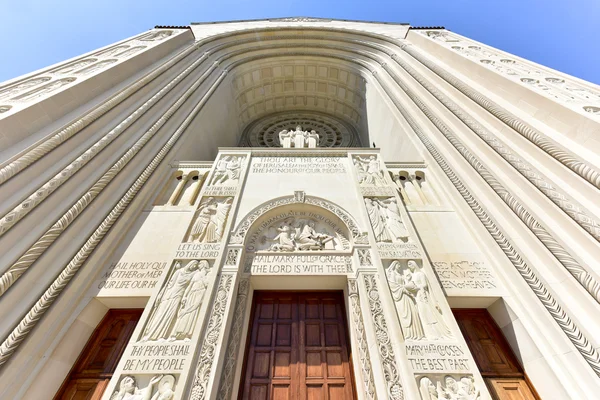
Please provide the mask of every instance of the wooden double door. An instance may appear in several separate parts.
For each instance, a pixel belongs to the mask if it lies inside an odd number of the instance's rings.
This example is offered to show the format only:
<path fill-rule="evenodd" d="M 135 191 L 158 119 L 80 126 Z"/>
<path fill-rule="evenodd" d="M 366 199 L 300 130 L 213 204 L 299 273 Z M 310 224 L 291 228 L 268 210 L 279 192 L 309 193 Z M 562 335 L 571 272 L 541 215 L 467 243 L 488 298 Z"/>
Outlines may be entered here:
<path fill-rule="evenodd" d="M 248 343 L 246 350 L 244 376 L 239 393 L 239 398 L 251 400 L 315 400 L 322 399 L 335 400 L 356 399 L 350 359 L 350 351 L 347 340 L 347 329 L 342 292 L 320 292 L 312 293 L 290 292 L 255 292 Z"/>

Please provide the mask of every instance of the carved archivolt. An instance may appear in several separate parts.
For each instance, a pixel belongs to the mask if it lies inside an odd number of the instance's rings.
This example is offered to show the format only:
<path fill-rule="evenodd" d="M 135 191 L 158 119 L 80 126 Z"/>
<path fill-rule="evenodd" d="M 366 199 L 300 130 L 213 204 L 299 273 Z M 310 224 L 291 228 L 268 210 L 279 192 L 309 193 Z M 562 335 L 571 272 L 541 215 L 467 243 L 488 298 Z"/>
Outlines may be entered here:
<path fill-rule="evenodd" d="M 407 72 L 459 119 L 509 163 L 523 176 L 534 185 L 553 202 L 558 206 L 596 239 L 600 241 L 600 225 L 591 214 L 564 192 L 555 186 L 529 163 L 518 155 L 513 152 L 490 131 L 474 119 L 461 107 L 440 91 L 413 68 L 399 57 L 393 53 L 392 58 Z"/>
<path fill-rule="evenodd" d="M 511 262 L 544 306 L 597 375 L 600 376 L 600 355 L 580 330 L 574 323 L 524 260 L 504 234 L 473 195 L 467 189 L 441 154 L 428 138 L 410 114 L 404 108 L 401 102 L 384 86 L 386 92 L 399 111 L 409 124 L 415 133 L 470 207 Z"/>
<path fill-rule="evenodd" d="M 596 187 L 600 189 L 600 171 L 572 152 L 549 139 L 541 132 L 486 97 L 435 64 L 422 55 L 420 51 L 411 46 L 403 44 L 402 49 L 458 90 L 485 109 L 497 118 L 527 139 L 581 177 Z"/>
<path fill-rule="evenodd" d="M 230 238 L 230 244 L 239 244 L 243 243 L 252 224 L 269 211 L 279 207 L 291 204 L 307 204 L 317 206 L 331 212 L 339 218 L 347 227 L 353 239 L 360 238 L 362 235 L 356 223 L 351 215 L 340 207 L 326 200 L 312 196 L 295 197 L 297 196 L 285 196 L 269 201 L 254 209 L 240 222 Z"/>
<path fill-rule="evenodd" d="M 390 72 L 393 78 L 400 87 L 447 139 L 471 165 L 496 193 L 511 209 L 565 268 L 586 290 L 600 304 L 600 282 L 582 266 L 569 253 L 531 214 L 494 176 L 481 162 L 478 158 L 473 155 L 462 142 L 458 140 L 449 127 L 431 111 L 411 89 L 394 74 Z"/>
<path fill-rule="evenodd" d="M 206 102 L 214 90 L 224 79 L 226 72 L 222 72 L 188 116 L 172 135 L 132 185 L 127 191 L 56 279 L 14 329 L 9 336 L 0 346 L 0 366 L 6 362 L 52 304 L 75 275 L 96 247 L 101 241 L 139 191 L 150 177 L 182 135 L 185 130 Z M 82 209 L 77 203 L 73 208 L 72 215 L 70 210 L 63 218 L 67 221 L 60 221 L 39 240 L 19 261 L 23 263 L 24 269 L 13 269 L 5 274 L 14 273 L 18 277 L 31 265 L 60 234 Z M 188 91 L 193 93 L 208 76 L 204 75 Z M 93 199 L 92 194 L 88 192 L 82 200 L 86 206 Z M 116 175 L 117 170 L 110 173 Z"/>

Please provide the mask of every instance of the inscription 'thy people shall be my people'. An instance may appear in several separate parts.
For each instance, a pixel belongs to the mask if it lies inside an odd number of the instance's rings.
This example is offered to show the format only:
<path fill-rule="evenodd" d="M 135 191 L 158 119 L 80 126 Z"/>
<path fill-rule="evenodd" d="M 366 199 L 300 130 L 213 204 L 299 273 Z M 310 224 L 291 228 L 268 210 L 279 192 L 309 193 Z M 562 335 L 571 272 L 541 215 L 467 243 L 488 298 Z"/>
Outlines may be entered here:
<path fill-rule="evenodd" d="M 294 174 L 298 173 L 313 174 L 333 174 L 346 173 L 346 167 L 342 160 L 346 158 L 336 157 L 255 157 L 252 163 L 252 173 L 275 174 Z"/>

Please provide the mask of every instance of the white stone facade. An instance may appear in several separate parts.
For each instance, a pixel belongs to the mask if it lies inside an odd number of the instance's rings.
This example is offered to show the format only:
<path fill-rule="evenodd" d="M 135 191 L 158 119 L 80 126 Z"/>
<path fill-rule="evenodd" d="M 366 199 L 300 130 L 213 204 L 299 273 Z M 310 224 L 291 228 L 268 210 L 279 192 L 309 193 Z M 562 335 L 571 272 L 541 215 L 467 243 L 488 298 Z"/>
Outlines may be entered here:
<path fill-rule="evenodd" d="M 265 290 L 343 290 L 357 399 L 433 399 L 442 398 L 485 399 L 492 398 L 451 310 L 465 308 L 488 309 L 541 398 L 590 399 L 600 394 L 600 192 L 600 143 L 595 135 L 600 127 L 600 88 L 441 29 L 301 17 L 158 28 L 107 47 L 0 85 L 0 333 L 0 398 L 45 400 L 57 392 L 107 309 L 144 308 L 102 399 L 238 399 L 254 292 Z"/>

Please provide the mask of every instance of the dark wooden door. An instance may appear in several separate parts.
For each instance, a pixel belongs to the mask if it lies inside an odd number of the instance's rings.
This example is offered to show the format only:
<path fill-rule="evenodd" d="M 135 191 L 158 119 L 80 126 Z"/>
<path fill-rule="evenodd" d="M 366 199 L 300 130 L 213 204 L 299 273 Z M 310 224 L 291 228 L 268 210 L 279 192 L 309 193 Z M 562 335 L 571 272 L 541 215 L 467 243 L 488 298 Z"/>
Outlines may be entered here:
<path fill-rule="evenodd" d="M 249 342 L 246 352 L 245 377 L 241 385 L 239 398 L 246 400 L 319 400 L 342 400 L 355 398 L 347 340 L 345 316 L 342 295 L 338 292 L 304 293 L 284 292 L 255 292 Z"/>
<path fill-rule="evenodd" d="M 490 392 L 495 399 L 502 400 L 534 400 L 539 398 L 523 371 L 523 370 L 498 326 L 485 309 L 457 309 L 453 312 L 463 335 Z"/>
<path fill-rule="evenodd" d="M 99 400 L 104 392 L 143 311 L 142 309 L 125 309 L 121 310 L 109 310 L 92 335 L 67 378 L 54 398 L 56 400 Z"/>

